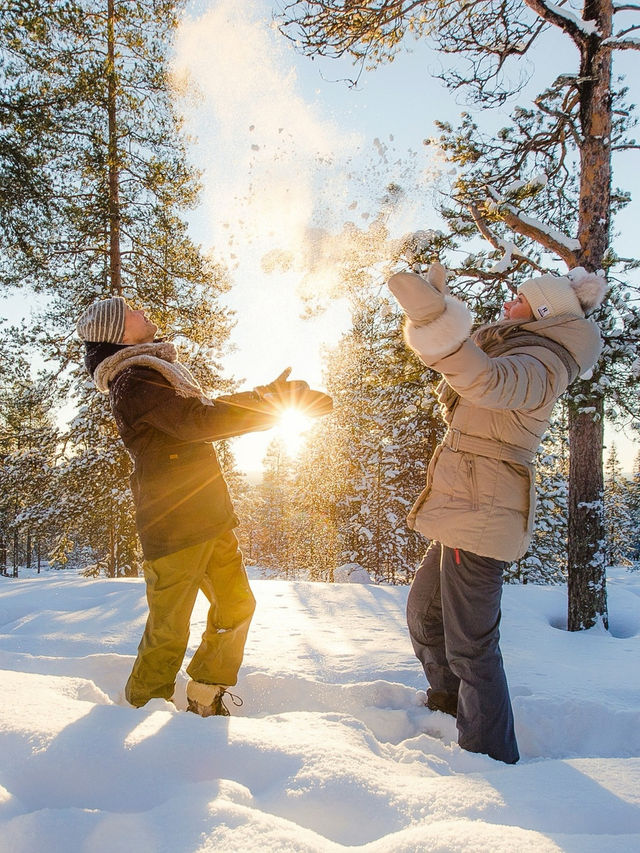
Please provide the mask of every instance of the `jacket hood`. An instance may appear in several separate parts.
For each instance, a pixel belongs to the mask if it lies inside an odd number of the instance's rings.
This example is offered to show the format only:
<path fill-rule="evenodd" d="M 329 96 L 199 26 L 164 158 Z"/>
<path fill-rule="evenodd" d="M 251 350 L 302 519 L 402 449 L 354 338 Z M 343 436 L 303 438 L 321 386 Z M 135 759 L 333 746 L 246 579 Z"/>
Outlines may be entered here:
<path fill-rule="evenodd" d="M 96 342 L 86 341 L 85 346 L 84 364 L 89 374 L 93 376 L 96 369 L 103 360 L 119 351 L 128 347 L 128 345 L 110 343 L 108 342 Z"/>
<path fill-rule="evenodd" d="M 88 372 L 92 377 L 100 363 L 109 357 L 121 350 L 128 349 L 136 345 L 126 344 L 117 344 L 106 342 L 99 342 L 85 341 L 85 349 L 84 364 Z M 152 343 L 163 343 L 165 338 L 156 338 Z"/>
<path fill-rule="evenodd" d="M 591 320 L 572 314 L 564 314 L 553 317 L 524 323 L 521 328 L 550 339 L 564 347 L 571 355 L 579 367 L 581 375 L 589 371 L 594 365 L 602 352 L 603 344 L 598 326 Z"/>

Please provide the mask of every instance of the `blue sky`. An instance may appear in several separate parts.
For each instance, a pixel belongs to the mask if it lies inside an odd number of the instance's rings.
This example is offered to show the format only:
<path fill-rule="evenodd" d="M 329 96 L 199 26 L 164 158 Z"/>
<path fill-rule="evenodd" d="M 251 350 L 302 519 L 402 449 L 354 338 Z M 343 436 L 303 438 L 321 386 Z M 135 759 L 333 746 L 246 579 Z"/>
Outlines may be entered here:
<path fill-rule="evenodd" d="M 234 282 L 228 303 L 237 312 L 233 340 L 236 349 L 227 360 L 228 372 L 243 380 L 243 388 L 264 383 L 291 364 L 294 375 L 321 386 L 323 348 L 334 345 L 349 321 L 345 308 L 337 299 L 315 321 L 301 320 L 301 293 L 335 293 L 336 279 L 321 241 L 309 242 L 309 228 L 336 233 L 347 220 L 366 228 L 387 185 L 394 180 L 408 190 L 392 224 L 395 235 L 439 225 L 434 205 L 434 185 L 443 167 L 434 147 L 422 143 L 435 132 L 435 118 L 456 122 L 467 105 L 453 97 L 431 73 L 439 69 L 439 57 L 424 44 L 409 40 L 394 62 L 362 74 L 355 89 L 340 81 L 355 74 L 350 60 L 314 60 L 301 55 L 272 25 L 273 0 L 199 0 L 189 5 L 175 45 L 175 77 L 186 93 L 178 105 L 186 114 L 190 158 L 202 172 L 203 190 L 201 203 L 190 219 L 193 238 L 230 264 Z M 533 80 L 515 102 L 526 104 L 561 72 L 576 70 L 576 49 L 560 34 L 551 31 L 535 57 Z M 640 174 L 637 151 L 616 156 L 616 183 L 631 191 L 635 200 L 617 220 L 619 253 L 637 255 L 635 235 L 640 205 Z M 272 432 L 243 437 L 235 444 L 239 462 L 246 469 L 259 469 Z M 483 127 L 498 128 L 508 121 L 508 107 L 500 111 L 471 109 Z M 264 272 L 263 258 L 275 251 L 288 253 L 290 271 Z M 616 71 L 637 75 L 638 52 L 628 51 L 617 60 Z M 635 448 L 621 436 L 613 436 L 627 468 L 631 467 Z M 24 311 L 24 299 L 13 300 L 12 313 Z"/>
<path fill-rule="evenodd" d="M 433 149 L 422 142 L 435 133 L 434 119 L 456 120 L 467 105 L 453 97 L 430 73 L 438 69 L 439 57 L 424 44 L 409 40 L 394 62 L 362 74 L 355 89 L 340 81 L 355 74 L 348 60 L 312 59 L 301 55 L 272 25 L 273 0 L 200 0 L 189 8 L 176 44 L 176 75 L 200 91 L 200 99 L 184 101 L 193 143 L 190 154 L 203 173 L 203 201 L 192 221 L 194 237 L 205 246 L 214 246 L 233 269 L 235 284 L 229 302 L 238 313 L 234 339 L 238 351 L 229 360 L 230 369 L 248 385 L 260 383 L 290 364 L 296 375 L 321 384 L 322 348 L 334 344 L 348 320 L 339 301 L 315 322 L 301 321 L 301 292 L 335 291 L 330 265 L 317 261 L 323 247 L 307 242 L 310 226 L 337 232 L 346 220 L 365 228 L 387 183 L 395 180 L 409 191 L 392 224 L 397 235 L 439 224 L 433 202 L 434 183 L 442 165 Z M 576 49 L 560 34 L 551 32 L 535 59 L 533 80 L 515 102 L 525 104 L 560 73 L 576 69 Z M 271 434 L 244 437 L 237 445 L 239 462 L 247 468 L 258 468 Z M 618 251 L 632 255 L 638 208 L 637 199 L 618 220 Z M 636 151 L 618 156 L 616 180 L 640 198 L 640 180 L 634 165 Z M 285 251 L 292 262 L 289 273 L 265 273 L 260 260 L 272 250 Z M 508 121 L 508 106 L 501 111 L 473 109 L 483 127 L 499 127 Z M 617 71 L 632 71 L 639 56 L 627 51 L 618 63 Z M 620 436 L 614 438 L 629 468 L 634 449 Z"/>

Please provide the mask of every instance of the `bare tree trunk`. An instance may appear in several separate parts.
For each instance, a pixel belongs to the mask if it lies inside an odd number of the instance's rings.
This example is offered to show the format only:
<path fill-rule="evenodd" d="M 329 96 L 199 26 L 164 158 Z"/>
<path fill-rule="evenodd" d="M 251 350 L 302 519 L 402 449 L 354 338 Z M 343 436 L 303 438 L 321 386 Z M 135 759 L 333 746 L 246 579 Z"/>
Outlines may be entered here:
<path fill-rule="evenodd" d="M 570 439 L 572 451 L 570 455 L 569 501 L 568 628 L 573 631 L 592 627 L 600 617 L 607 627 L 606 567 L 604 541 L 602 454 L 602 421 L 595 422 L 592 415 L 574 412 L 570 410 Z M 603 406 L 600 399 L 598 408 L 601 414 Z"/>
<path fill-rule="evenodd" d="M 115 25 L 116 21 L 115 6 L 115 0 L 108 0 L 107 49 L 107 76 L 108 98 L 107 108 L 108 118 L 108 185 L 109 201 L 108 205 L 109 215 L 109 260 L 111 293 L 118 295 L 122 295 L 120 240 L 119 168 L 116 97 L 117 99 L 117 78 L 115 66 Z"/>
<path fill-rule="evenodd" d="M 598 388 L 598 371 L 596 367 L 593 381 L 576 383 L 569 409 L 570 464 L 568 538 L 568 627 L 571 631 L 592 627 L 600 618 L 607 627 L 606 564 L 603 548 L 605 536 L 603 512 L 603 400 Z M 582 246 L 581 261 L 590 271 L 599 269 L 609 243 L 611 187 L 611 53 L 608 49 L 597 51 L 598 39 L 590 38 L 582 49 L 580 79 L 580 114 L 583 136 L 581 151 L 579 218 L 578 234 Z M 603 36 L 611 35 L 612 17 L 612 0 L 586 0 L 584 16 L 585 20 L 596 20 Z"/>

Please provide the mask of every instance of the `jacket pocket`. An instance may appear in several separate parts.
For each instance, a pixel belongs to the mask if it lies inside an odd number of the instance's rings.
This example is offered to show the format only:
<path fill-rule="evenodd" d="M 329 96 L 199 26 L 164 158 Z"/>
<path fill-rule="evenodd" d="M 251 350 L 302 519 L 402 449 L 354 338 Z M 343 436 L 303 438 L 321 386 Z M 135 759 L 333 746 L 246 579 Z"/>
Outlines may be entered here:
<path fill-rule="evenodd" d="M 472 510 L 479 510 L 479 496 L 477 478 L 477 473 L 476 460 L 474 456 L 470 455 L 466 456 L 466 460 L 469 482 L 470 501 Z"/>

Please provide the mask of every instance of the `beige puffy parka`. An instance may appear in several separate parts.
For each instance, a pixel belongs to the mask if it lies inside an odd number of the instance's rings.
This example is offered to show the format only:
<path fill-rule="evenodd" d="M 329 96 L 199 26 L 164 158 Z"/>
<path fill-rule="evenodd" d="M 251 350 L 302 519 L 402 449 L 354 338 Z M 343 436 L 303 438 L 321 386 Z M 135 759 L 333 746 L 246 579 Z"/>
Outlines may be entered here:
<path fill-rule="evenodd" d="M 535 509 L 534 456 L 548 424 L 554 404 L 577 374 L 584 374 L 595 364 L 602 347 L 598 326 L 583 316 L 565 314 L 535 321 L 505 321 L 486 327 L 469 338 L 470 317 L 462 303 L 446 294 L 444 314 L 423 326 L 407 321 L 405 338 L 424 363 L 444 376 L 438 390 L 448 431 L 429 463 L 426 486 L 408 517 L 409 526 L 446 545 L 504 561 L 516 560 L 526 552 L 532 532 Z"/>

